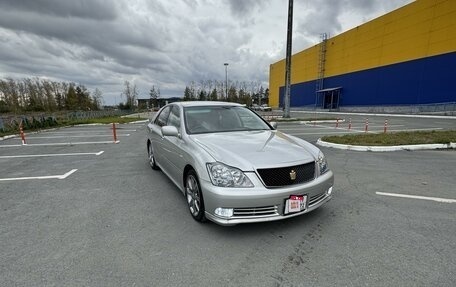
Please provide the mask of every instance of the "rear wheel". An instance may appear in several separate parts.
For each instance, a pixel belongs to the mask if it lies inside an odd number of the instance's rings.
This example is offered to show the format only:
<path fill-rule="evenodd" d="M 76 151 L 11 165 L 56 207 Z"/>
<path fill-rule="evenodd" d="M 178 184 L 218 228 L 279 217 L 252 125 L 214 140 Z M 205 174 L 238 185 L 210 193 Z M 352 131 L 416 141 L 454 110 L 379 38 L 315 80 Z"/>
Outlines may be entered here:
<path fill-rule="evenodd" d="M 185 186 L 185 194 L 187 201 L 188 207 L 192 216 L 196 221 L 203 222 L 205 221 L 205 213 L 204 202 L 198 178 L 194 170 L 190 170 L 186 175 Z"/>
<path fill-rule="evenodd" d="M 152 169 L 157 170 L 159 169 L 157 165 L 156 164 L 153 152 L 152 145 L 150 142 L 148 145 L 148 153 L 149 165 L 150 165 Z"/>

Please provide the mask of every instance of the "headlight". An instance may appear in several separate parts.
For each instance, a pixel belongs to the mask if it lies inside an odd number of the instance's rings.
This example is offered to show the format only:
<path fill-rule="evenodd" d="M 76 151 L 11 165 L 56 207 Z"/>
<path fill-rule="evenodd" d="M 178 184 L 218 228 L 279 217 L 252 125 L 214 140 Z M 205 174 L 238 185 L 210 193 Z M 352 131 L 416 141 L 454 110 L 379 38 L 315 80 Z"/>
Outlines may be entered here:
<path fill-rule="evenodd" d="M 227 187 L 253 187 L 253 185 L 249 178 L 240 170 L 220 163 L 208 163 L 207 166 L 209 175 L 211 179 L 212 184 L 216 186 Z"/>
<path fill-rule="evenodd" d="M 318 156 L 317 162 L 319 167 L 320 175 L 323 174 L 328 171 L 328 165 L 325 157 L 323 153 L 321 151 Z"/>

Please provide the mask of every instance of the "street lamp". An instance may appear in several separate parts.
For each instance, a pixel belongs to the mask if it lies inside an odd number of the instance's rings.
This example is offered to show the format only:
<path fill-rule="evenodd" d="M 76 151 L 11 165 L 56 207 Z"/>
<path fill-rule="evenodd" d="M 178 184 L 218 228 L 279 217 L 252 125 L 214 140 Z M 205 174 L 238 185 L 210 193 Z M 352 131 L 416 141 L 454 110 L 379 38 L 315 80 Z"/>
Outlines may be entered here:
<path fill-rule="evenodd" d="M 228 93 L 227 78 L 227 66 L 229 65 L 228 63 L 224 63 L 225 69 L 226 79 L 225 83 L 226 81 L 225 85 L 226 83 L 226 91 L 225 95 L 227 99 L 228 97 Z"/>

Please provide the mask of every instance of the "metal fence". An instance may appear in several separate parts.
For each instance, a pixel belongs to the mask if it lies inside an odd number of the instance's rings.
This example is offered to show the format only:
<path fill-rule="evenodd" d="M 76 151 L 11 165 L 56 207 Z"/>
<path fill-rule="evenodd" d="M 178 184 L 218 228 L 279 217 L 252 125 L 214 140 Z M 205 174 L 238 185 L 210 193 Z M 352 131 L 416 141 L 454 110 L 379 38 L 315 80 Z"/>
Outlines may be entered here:
<path fill-rule="evenodd" d="M 111 116 L 119 116 L 127 114 L 129 112 L 117 110 L 106 110 L 104 111 L 85 111 L 63 112 L 52 113 L 48 114 L 44 113 L 35 113 L 24 115 L 16 115 L 12 114 L 6 115 L 0 115 L 0 132 L 5 132 L 18 131 L 21 123 L 24 129 L 32 129 L 47 128 L 55 126 L 62 122 L 68 122 L 82 120 L 86 120 Z"/>

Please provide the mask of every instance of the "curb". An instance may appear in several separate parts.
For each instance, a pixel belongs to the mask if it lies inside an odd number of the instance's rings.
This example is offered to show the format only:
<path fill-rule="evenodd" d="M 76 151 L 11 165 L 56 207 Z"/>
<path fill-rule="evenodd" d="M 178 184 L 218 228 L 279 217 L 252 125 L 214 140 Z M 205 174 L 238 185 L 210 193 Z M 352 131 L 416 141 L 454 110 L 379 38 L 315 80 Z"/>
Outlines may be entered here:
<path fill-rule="evenodd" d="M 129 124 L 133 124 L 144 123 L 148 122 L 150 120 L 141 120 L 137 121 L 129 122 Z"/>
<path fill-rule="evenodd" d="M 320 139 L 318 139 L 317 144 L 321 146 L 345 150 L 360 151 L 383 152 L 399 151 L 404 150 L 408 151 L 421 150 L 446 149 L 456 149 L 456 143 L 442 144 L 431 144 L 411 145 L 389 146 L 368 146 L 348 145 L 332 143 L 323 141 Z"/>

